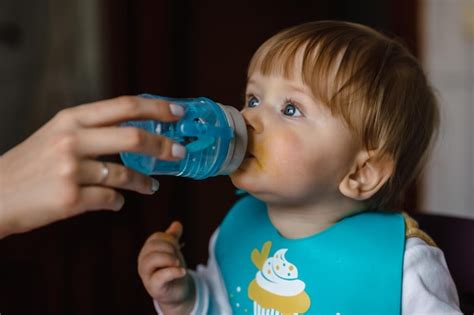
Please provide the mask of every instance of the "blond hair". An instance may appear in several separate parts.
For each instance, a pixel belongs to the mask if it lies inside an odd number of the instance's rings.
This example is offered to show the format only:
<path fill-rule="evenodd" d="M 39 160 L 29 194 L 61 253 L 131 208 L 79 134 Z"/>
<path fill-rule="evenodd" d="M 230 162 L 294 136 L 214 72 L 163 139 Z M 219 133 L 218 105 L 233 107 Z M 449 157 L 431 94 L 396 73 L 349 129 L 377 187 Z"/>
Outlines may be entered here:
<path fill-rule="evenodd" d="M 393 207 L 402 199 L 404 191 L 419 172 L 438 127 L 439 116 L 436 98 L 419 63 L 413 55 L 399 42 L 363 25 L 337 21 L 318 21 L 302 24 L 285 30 L 275 35 L 262 44 L 251 59 L 248 71 L 248 76 L 257 71 L 264 75 L 278 74 L 290 79 L 295 75 L 295 68 L 301 69 L 301 80 L 311 89 L 313 96 L 330 109 L 333 115 L 342 117 L 361 142 L 369 150 L 376 150 L 380 157 L 387 156 L 393 159 L 395 166 L 394 174 L 387 182 L 369 201 L 370 208 Z M 301 60 L 301 64 L 296 64 L 297 60 Z M 300 53 L 303 58 L 296 58 Z"/>

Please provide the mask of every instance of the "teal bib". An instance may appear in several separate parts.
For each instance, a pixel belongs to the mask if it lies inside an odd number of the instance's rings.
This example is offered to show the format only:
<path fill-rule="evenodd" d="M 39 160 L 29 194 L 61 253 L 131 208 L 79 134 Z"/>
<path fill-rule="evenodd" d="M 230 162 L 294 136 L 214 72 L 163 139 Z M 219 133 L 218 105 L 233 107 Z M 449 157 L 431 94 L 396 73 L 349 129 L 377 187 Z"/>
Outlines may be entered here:
<path fill-rule="evenodd" d="M 402 275 L 405 238 L 405 227 L 402 215 L 397 213 L 373 212 L 363 212 L 345 218 L 320 233 L 300 239 L 289 239 L 282 237 L 270 222 L 265 204 L 251 196 L 246 196 L 237 202 L 226 217 L 220 227 L 215 249 L 216 259 L 221 271 L 233 314 L 282 314 L 340 315 L 401 314 Z"/>

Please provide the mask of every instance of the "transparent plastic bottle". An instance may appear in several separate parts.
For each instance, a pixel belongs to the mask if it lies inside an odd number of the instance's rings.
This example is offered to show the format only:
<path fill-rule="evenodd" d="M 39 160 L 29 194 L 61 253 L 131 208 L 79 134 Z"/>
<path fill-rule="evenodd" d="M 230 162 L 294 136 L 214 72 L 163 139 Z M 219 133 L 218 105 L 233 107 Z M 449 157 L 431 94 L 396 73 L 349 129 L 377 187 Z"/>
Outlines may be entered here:
<path fill-rule="evenodd" d="M 168 137 L 186 147 L 186 155 L 182 160 L 174 161 L 159 160 L 153 157 L 133 152 L 120 152 L 121 158 L 125 165 L 139 172 L 149 175 L 170 175 L 188 177 L 195 179 L 204 179 L 211 176 L 226 175 L 236 170 L 243 160 L 247 149 L 247 131 L 245 122 L 239 111 L 233 107 L 222 105 L 204 97 L 184 99 L 164 97 L 150 94 L 141 94 L 142 97 L 165 100 L 183 106 L 186 114 L 177 122 L 163 122 L 152 120 L 129 121 L 120 125 L 125 127 L 130 126 L 141 128 L 153 133 Z"/>

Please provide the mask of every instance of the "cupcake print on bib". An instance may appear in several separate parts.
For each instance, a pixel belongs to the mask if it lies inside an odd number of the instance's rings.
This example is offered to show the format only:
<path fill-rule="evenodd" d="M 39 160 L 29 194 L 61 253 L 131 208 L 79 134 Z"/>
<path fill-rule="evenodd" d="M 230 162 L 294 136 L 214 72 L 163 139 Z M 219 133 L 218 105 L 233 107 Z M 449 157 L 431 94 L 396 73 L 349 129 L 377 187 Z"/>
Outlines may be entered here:
<path fill-rule="evenodd" d="M 288 249 L 284 248 L 277 250 L 272 257 L 268 257 L 271 247 L 271 242 L 269 241 L 263 245 L 262 251 L 253 250 L 251 256 L 252 261 L 258 270 L 255 277 L 251 282 L 248 288 L 248 296 L 253 302 L 254 315 L 264 315 L 268 314 L 277 315 L 295 315 L 304 314 L 309 308 L 311 304 L 309 296 L 305 291 L 305 283 L 298 279 L 298 270 L 296 266 L 286 260 L 285 255 Z"/>

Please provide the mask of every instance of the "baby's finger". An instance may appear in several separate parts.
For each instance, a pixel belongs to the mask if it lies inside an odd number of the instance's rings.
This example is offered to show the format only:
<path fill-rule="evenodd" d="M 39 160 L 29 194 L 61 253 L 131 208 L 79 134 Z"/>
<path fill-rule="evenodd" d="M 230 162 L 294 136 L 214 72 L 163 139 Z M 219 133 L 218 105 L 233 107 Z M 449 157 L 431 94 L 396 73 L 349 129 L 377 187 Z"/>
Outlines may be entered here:
<path fill-rule="evenodd" d="M 147 245 L 151 250 L 169 253 L 171 254 L 176 253 L 176 243 L 169 235 L 168 238 L 156 239 L 150 240 Z"/>
<path fill-rule="evenodd" d="M 149 286 L 152 291 L 155 292 L 154 297 L 159 296 L 167 292 L 165 286 L 170 282 L 177 279 L 183 278 L 186 274 L 186 269 L 179 267 L 172 267 L 161 269 L 155 272 L 152 276 L 150 280 L 150 284 Z"/>
<path fill-rule="evenodd" d="M 160 252 L 175 256 L 176 256 L 176 252 L 174 246 L 168 240 L 164 240 L 159 238 L 154 238 L 146 241 L 139 254 L 138 261 L 142 260 L 144 256 L 152 252 Z"/>
<path fill-rule="evenodd" d="M 166 122 L 177 120 L 183 115 L 184 111 L 182 107 L 178 105 L 171 104 L 163 100 L 151 99 L 135 96 L 123 96 L 115 98 L 92 103 L 78 106 L 70 109 L 72 113 L 77 119 L 80 124 L 87 127 L 102 126 L 116 124 L 123 121 L 132 120 L 154 119 Z"/>
<path fill-rule="evenodd" d="M 158 269 L 166 268 L 171 267 L 179 267 L 180 263 L 179 259 L 175 255 L 161 252 L 154 251 L 144 254 L 140 259 L 138 265 L 138 272 L 142 278 L 147 279 L 151 277 L 154 272 Z"/>
<path fill-rule="evenodd" d="M 165 232 L 166 233 L 172 236 L 177 240 L 175 241 L 179 241 L 183 231 L 183 227 L 181 223 L 179 221 L 175 221 L 171 223 L 171 224 Z"/>
<path fill-rule="evenodd" d="M 147 239 L 144 246 L 157 246 L 161 243 L 159 242 L 163 242 L 167 243 L 175 248 L 176 249 L 174 250 L 179 249 L 179 244 L 175 237 L 165 232 L 156 232 Z"/>

